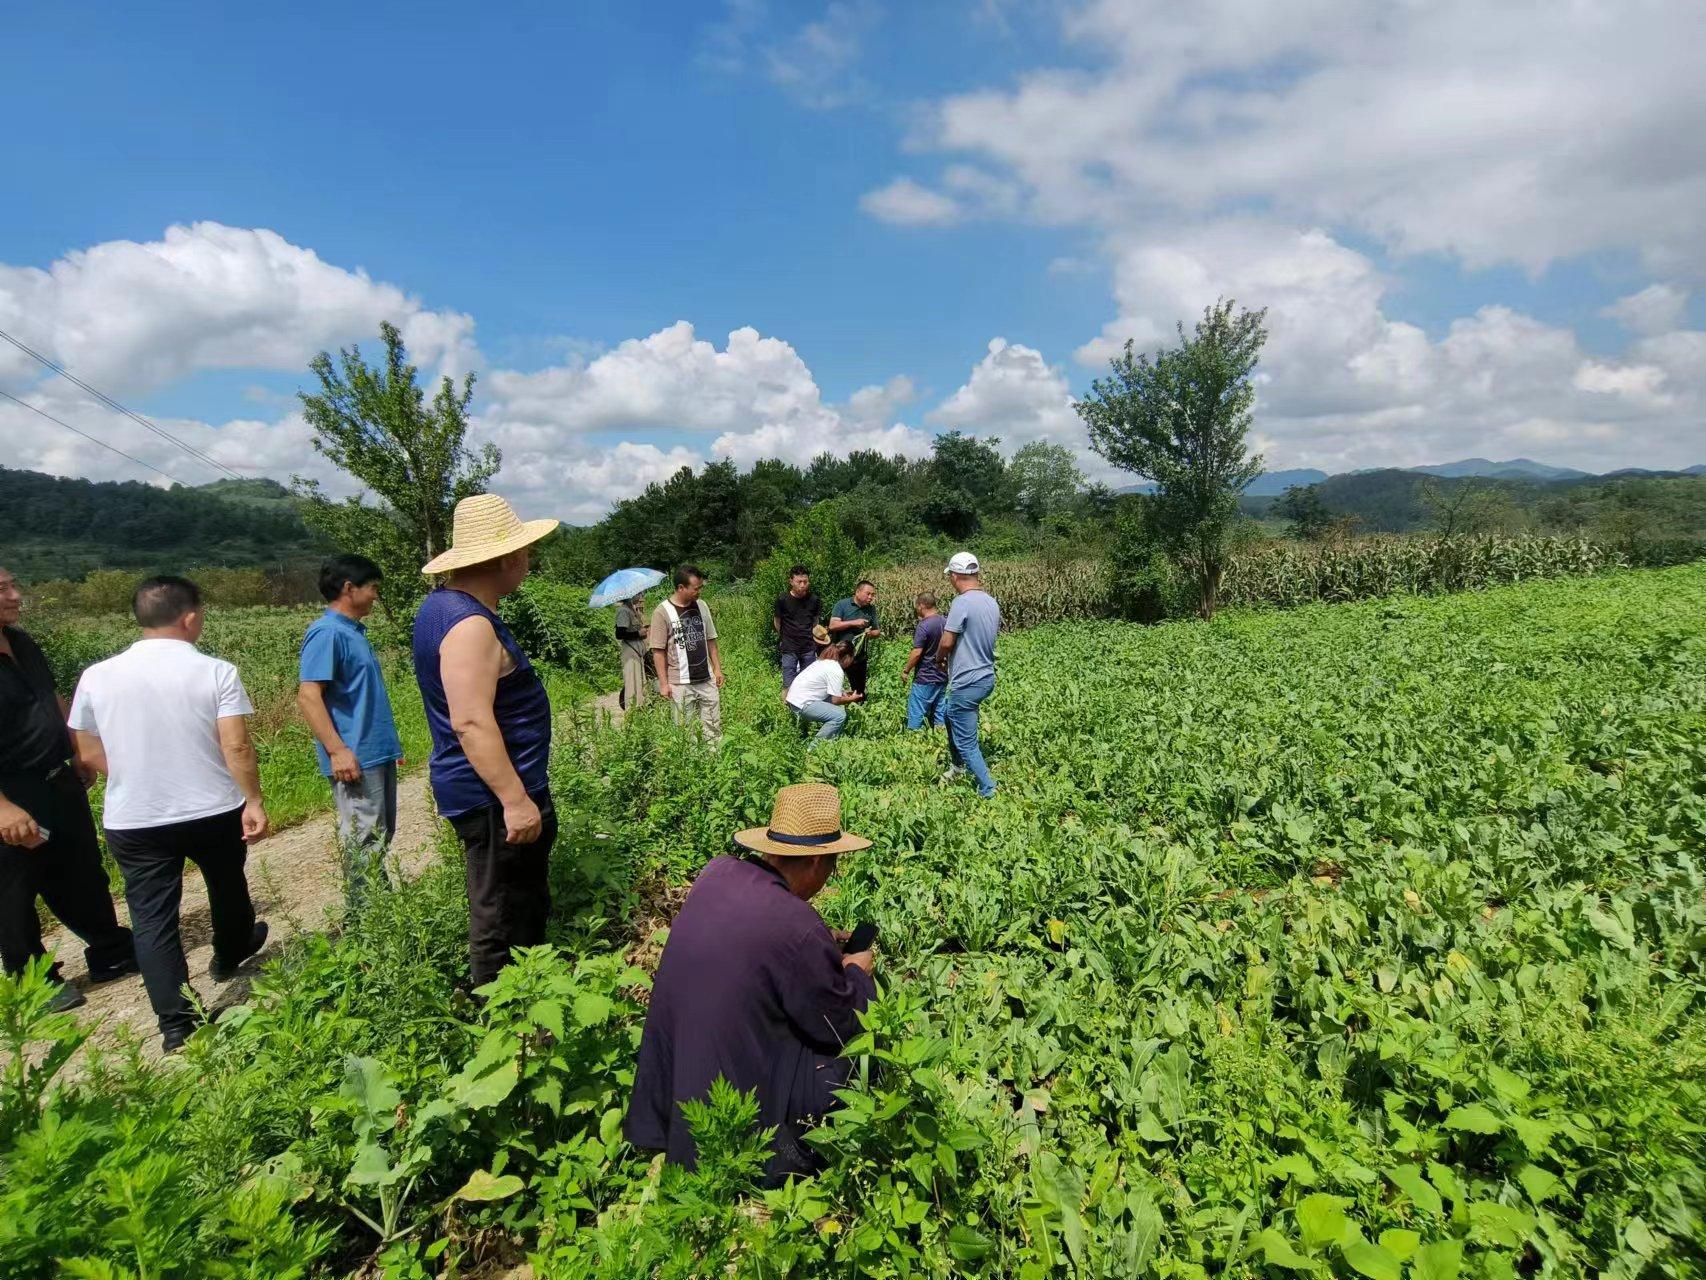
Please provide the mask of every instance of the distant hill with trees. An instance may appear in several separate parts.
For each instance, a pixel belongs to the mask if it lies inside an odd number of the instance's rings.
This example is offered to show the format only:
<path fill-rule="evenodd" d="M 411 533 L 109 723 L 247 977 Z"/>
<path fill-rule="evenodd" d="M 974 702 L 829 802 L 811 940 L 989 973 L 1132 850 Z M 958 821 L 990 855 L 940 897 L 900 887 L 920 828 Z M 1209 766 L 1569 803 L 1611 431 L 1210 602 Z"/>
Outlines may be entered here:
<path fill-rule="evenodd" d="M 0 525 L 0 561 L 26 582 L 54 578 L 80 578 L 89 571 L 108 567 L 154 573 L 203 566 L 290 566 L 316 556 L 316 544 L 298 514 L 288 490 L 271 479 L 222 480 L 205 486 L 161 488 L 138 482 L 97 482 L 0 467 L 5 519 Z"/>

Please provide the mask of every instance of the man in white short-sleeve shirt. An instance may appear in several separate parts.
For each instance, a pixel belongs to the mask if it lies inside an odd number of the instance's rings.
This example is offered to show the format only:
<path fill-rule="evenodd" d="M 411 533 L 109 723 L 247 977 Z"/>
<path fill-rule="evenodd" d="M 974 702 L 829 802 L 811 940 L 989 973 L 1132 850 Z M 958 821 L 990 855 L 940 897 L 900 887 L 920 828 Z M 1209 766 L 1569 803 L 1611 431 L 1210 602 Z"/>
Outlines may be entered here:
<path fill-rule="evenodd" d="M 85 670 L 68 716 L 81 755 L 108 778 L 102 816 L 109 849 L 123 873 L 138 962 L 168 1053 L 180 1047 L 196 1025 L 193 1007 L 182 991 L 189 977 L 179 926 L 184 859 L 196 861 L 208 891 L 214 950 L 208 973 L 216 983 L 226 981 L 265 944 L 267 924 L 256 920 L 244 870 L 247 843 L 265 837 L 267 823 L 247 718 L 254 710 L 235 667 L 196 648 L 205 621 L 199 591 L 186 579 L 166 576 L 147 579 L 137 587 L 132 607 L 144 637 L 122 652 Z"/>
<path fill-rule="evenodd" d="M 864 694 L 859 692 L 843 693 L 847 669 L 855 660 L 851 643 L 835 641 L 824 648 L 819 659 L 799 672 L 785 693 L 785 701 L 799 719 L 820 725 L 812 744 L 834 739 L 842 730 L 847 718 L 846 705 L 863 700 Z"/>

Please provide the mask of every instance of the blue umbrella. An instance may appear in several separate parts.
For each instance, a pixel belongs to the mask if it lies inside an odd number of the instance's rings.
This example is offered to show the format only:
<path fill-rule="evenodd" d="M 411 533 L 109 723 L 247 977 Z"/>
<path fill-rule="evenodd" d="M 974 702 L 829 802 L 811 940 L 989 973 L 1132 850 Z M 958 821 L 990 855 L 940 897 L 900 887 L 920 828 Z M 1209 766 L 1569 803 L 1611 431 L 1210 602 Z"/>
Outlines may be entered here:
<path fill-rule="evenodd" d="M 640 567 L 621 569 L 610 575 L 597 586 L 589 600 L 589 607 L 602 608 L 627 600 L 660 583 L 666 575 L 661 571 Z"/>

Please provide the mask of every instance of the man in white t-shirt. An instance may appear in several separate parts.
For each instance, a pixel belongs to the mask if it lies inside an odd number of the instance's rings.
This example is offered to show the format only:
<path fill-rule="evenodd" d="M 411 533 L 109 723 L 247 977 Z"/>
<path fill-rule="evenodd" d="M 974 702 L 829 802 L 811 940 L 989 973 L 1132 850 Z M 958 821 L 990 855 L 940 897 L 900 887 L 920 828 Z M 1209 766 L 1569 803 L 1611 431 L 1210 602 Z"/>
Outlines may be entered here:
<path fill-rule="evenodd" d="M 144 637 L 123 652 L 85 670 L 68 716 L 81 757 L 108 777 L 102 816 L 108 847 L 123 874 L 139 966 L 168 1054 L 181 1046 L 196 1026 L 193 1007 L 183 991 L 189 977 L 179 926 L 184 859 L 196 861 L 206 886 L 214 936 L 210 978 L 223 983 L 265 944 L 267 924 L 256 919 L 244 871 L 246 844 L 265 837 L 268 824 L 246 717 L 254 711 L 235 667 L 196 649 L 205 622 L 199 590 L 183 577 L 147 578 L 136 590 L 132 607 Z"/>
<path fill-rule="evenodd" d="M 819 659 L 798 673 L 786 692 L 785 700 L 799 719 L 820 725 L 812 745 L 835 738 L 844 727 L 847 714 L 845 705 L 863 700 L 865 694 L 858 692 L 844 693 L 847 668 L 855 661 L 853 646 L 847 642 L 835 642 L 823 648 Z"/>

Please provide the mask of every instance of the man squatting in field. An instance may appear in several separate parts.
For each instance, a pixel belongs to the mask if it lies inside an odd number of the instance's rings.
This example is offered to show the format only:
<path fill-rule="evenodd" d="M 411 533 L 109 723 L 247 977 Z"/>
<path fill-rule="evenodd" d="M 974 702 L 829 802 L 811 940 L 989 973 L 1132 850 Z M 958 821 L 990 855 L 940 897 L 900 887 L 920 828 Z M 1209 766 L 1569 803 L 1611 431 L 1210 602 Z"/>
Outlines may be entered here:
<path fill-rule="evenodd" d="M 83 942 L 91 982 L 100 983 L 137 971 L 131 931 L 119 925 L 108 888 L 86 790 L 96 775 L 92 765 L 77 756 L 66 722 L 67 706 L 56 692 L 45 654 L 19 625 L 23 597 L 13 573 L 0 566 L 0 963 L 7 975 L 19 975 L 29 962 L 45 954 L 36 905 L 38 897 Z M 51 1007 L 59 1012 L 87 1003 L 80 990 L 62 981 Z M 57 963 L 51 976 L 59 982 Z"/>
<path fill-rule="evenodd" d="M 834 1091 L 845 1088 L 853 1064 L 841 1048 L 860 1032 L 859 1015 L 875 995 L 872 950 L 848 954 L 810 903 L 837 868 L 839 856 L 869 848 L 871 841 L 842 830 L 839 793 L 827 783 L 803 783 L 779 790 L 768 826 L 738 832 L 733 841 L 746 853 L 717 856 L 700 873 L 672 925 L 655 979 L 635 1070 L 633 1095 L 623 1131 L 635 1147 L 666 1152 L 668 1162 L 693 1168 L 696 1147 L 680 1103 L 705 1099 L 717 1077 L 757 1095 L 759 1129 L 774 1129 L 763 1185 L 778 1186 L 790 1175 L 816 1172 L 824 1162 L 802 1139 L 806 1128 L 838 1104 Z"/>
<path fill-rule="evenodd" d="M 413 636 L 414 665 L 432 738 L 430 780 L 438 812 L 450 821 L 465 849 L 471 980 L 476 989 L 491 981 L 509 960 L 513 948 L 543 943 L 549 910 L 548 859 L 558 824 L 547 784 L 552 712 L 543 682 L 496 611 L 500 599 L 518 589 L 529 571 L 529 547 L 558 527 L 555 518 L 521 522 L 506 501 L 492 494 L 463 498 L 454 511 L 452 547 L 425 565 L 422 573 L 447 575 L 418 607 Z"/>
<path fill-rule="evenodd" d="M 331 782 L 342 858 L 347 909 L 355 911 L 384 872 L 383 857 L 395 834 L 397 811 L 397 778 L 402 749 L 381 667 L 362 624 L 378 600 L 381 569 L 371 559 L 347 553 L 328 560 L 321 569 L 319 587 L 328 609 L 307 630 L 300 653 L 298 707 L 314 735 L 321 773 Z"/>

